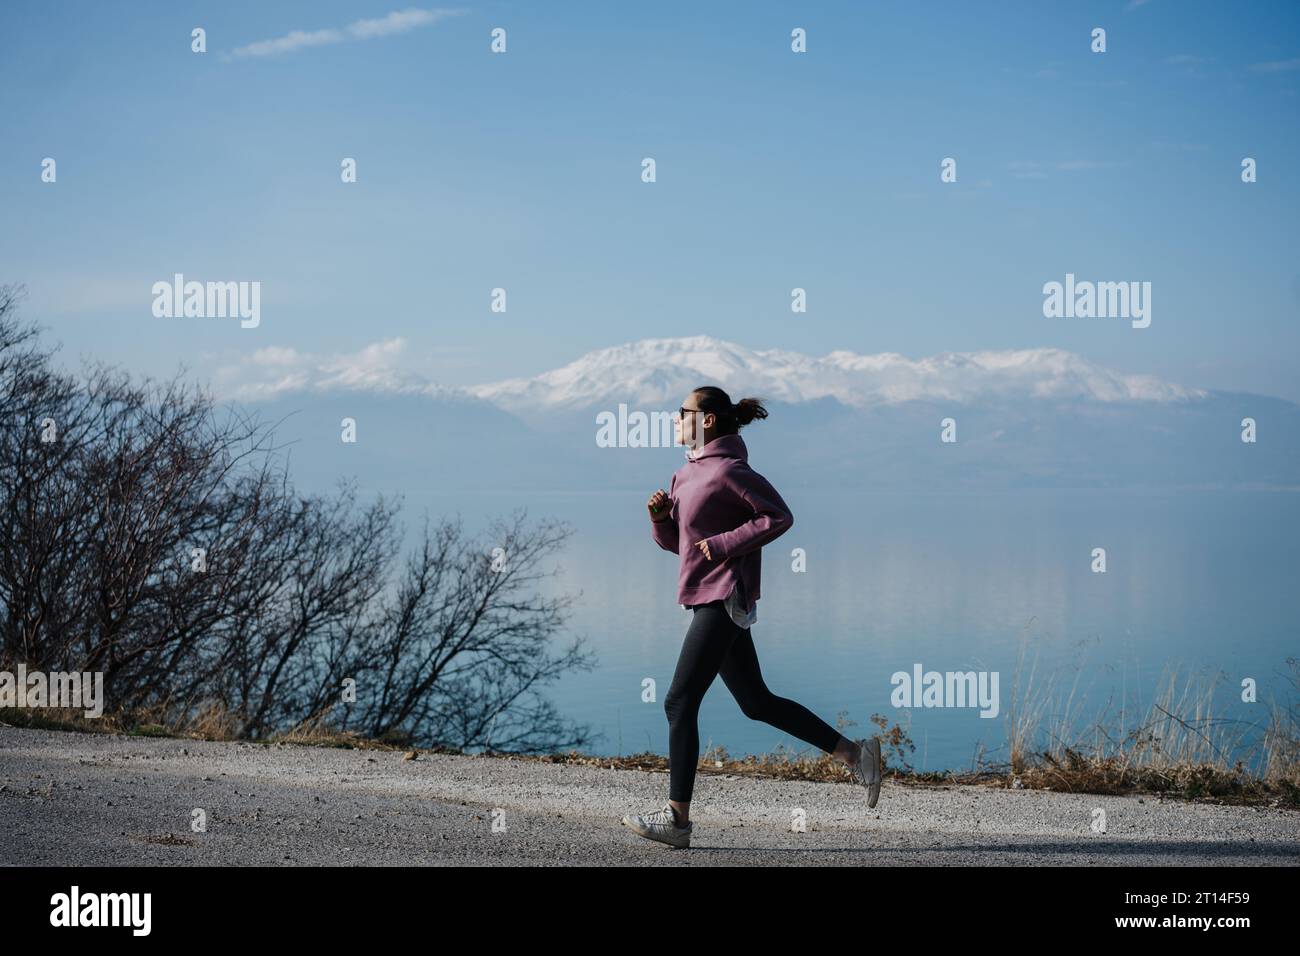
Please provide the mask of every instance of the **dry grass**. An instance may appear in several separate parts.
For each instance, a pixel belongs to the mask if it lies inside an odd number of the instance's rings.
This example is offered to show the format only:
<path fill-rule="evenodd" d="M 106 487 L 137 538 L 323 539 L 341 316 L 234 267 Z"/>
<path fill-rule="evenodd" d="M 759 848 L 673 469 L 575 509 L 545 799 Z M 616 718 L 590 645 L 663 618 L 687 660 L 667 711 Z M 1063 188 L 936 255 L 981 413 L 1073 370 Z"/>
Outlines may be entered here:
<path fill-rule="evenodd" d="M 1130 716 L 1123 708 L 1108 721 L 1106 714 L 1076 739 L 1075 683 L 1058 714 L 1049 709 L 1059 698 L 1054 676 L 1044 684 L 1035 682 L 1037 655 L 1022 683 L 1025 660 L 1024 636 L 1008 714 L 1009 761 L 989 768 L 1004 786 L 1106 794 L 1150 793 L 1220 802 L 1300 809 L 1300 725 L 1294 700 L 1284 706 L 1275 701 L 1258 704 L 1268 716 L 1261 724 L 1220 716 L 1215 694 L 1226 675 L 1181 674 L 1179 666 L 1169 668 L 1158 687 L 1156 698 L 1129 730 Z M 1287 658 L 1289 691 L 1300 692 L 1300 659 Z"/>
<path fill-rule="evenodd" d="M 178 738 L 215 741 L 242 741 L 237 732 L 239 721 L 218 702 L 212 701 L 204 704 L 189 719 L 177 720 L 168 716 L 165 708 L 139 710 L 131 712 L 107 713 L 98 718 L 86 718 L 80 709 L 52 708 L 0 708 L 0 723 L 21 727 L 78 732 Z M 330 728 L 321 720 L 315 718 L 283 733 L 252 742 L 268 744 L 279 743 L 324 747 L 328 746 L 361 749 L 401 749 L 401 743 L 368 739 L 353 732 Z"/>

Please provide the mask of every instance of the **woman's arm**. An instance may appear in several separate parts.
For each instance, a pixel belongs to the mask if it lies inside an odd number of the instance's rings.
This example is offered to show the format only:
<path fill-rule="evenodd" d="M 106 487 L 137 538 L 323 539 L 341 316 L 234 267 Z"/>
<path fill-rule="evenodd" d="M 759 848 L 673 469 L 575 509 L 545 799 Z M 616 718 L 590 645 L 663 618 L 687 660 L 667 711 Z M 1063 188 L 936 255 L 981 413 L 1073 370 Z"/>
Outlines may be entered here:
<path fill-rule="evenodd" d="M 734 489 L 753 512 L 753 517 L 735 529 L 705 539 L 711 560 L 717 561 L 756 550 L 785 532 L 793 525 L 793 516 L 788 507 L 770 483 L 760 475 L 749 469 L 736 469 L 733 474 Z"/>
<path fill-rule="evenodd" d="M 677 523 L 671 514 L 672 506 L 671 496 L 674 489 L 676 475 L 674 474 L 670 483 L 669 496 L 669 502 L 667 506 L 667 515 L 659 519 L 651 518 L 652 539 L 663 549 L 675 553 L 679 553 L 679 531 Z"/>

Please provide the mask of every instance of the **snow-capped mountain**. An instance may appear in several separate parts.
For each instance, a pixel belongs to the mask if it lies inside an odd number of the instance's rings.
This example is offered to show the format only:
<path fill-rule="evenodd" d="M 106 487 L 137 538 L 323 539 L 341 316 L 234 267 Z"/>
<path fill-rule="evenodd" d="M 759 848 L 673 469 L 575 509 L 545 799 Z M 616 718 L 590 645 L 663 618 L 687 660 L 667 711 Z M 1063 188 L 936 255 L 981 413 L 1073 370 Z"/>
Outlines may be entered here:
<path fill-rule="evenodd" d="M 530 378 L 513 379 L 467 388 L 468 392 L 520 415 L 566 408 L 612 407 L 621 402 L 645 408 L 674 405 L 685 393 L 702 384 L 720 384 L 735 398 L 750 394 L 791 404 L 831 398 L 846 406 L 863 409 L 912 401 L 946 401 L 966 404 L 986 399 L 1027 398 L 1170 402 L 1206 397 L 1208 393 L 1141 375 L 1130 375 L 1107 369 L 1067 351 L 1050 348 L 959 353 L 950 351 L 916 361 L 893 352 L 863 355 L 840 349 L 819 357 L 778 349 L 756 350 L 704 335 L 682 338 L 649 339 L 592 351 L 564 366 Z"/>
<path fill-rule="evenodd" d="M 913 360 L 894 353 L 863 355 L 841 350 L 819 357 L 782 350 L 755 350 L 707 336 L 644 340 L 589 352 L 563 367 L 530 377 L 456 389 L 432 384 L 402 363 L 401 342 L 347 357 L 268 351 L 258 358 L 265 386 L 241 367 L 231 379 L 273 419 L 288 417 L 280 435 L 292 443 L 296 463 L 315 486 L 352 473 L 374 488 L 415 495 L 444 495 L 454 488 L 610 492 L 664 485 L 683 459 L 683 449 L 668 438 L 648 443 L 626 436 L 613 447 L 598 438 L 600 419 L 621 412 L 667 412 L 699 384 L 719 384 L 735 398 L 753 395 L 764 399 L 771 416 L 742 432 L 762 472 L 787 487 L 1009 491 L 1029 487 L 1300 489 L 1300 405 L 1264 396 L 1206 391 L 1104 368 L 1070 352 L 1051 348 L 953 353 Z M 339 427 L 344 417 L 356 421 L 357 444 L 340 444 Z M 1258 441 L 1242 441 L 1245 418 L 1258 424 Z M 950 420 L 955 441 L 940 438 Z"/>

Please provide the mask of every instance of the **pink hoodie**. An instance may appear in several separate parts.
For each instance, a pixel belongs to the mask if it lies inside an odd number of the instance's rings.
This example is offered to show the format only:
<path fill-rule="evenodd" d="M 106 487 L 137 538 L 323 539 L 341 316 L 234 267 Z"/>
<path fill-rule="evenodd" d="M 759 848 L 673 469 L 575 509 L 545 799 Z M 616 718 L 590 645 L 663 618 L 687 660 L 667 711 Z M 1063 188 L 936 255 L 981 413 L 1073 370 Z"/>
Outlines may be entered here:
<path fill-rule="evenodd" d="M 670 518 L 651 523 L 652 537 L 661 548 L 681 555 L 677 604 L 690 605 L 726 599 L 739 578 L 750 611 L 760 596 L 761 547 L 784 533 L 793 525 L 793 515 L 771 484 L 747 464 L 747 447 L 738 433 L 712 439 L 674 473 L 670 487 Z M 702 539 L 708 543 L 711 560 L 694 543 Z"/>

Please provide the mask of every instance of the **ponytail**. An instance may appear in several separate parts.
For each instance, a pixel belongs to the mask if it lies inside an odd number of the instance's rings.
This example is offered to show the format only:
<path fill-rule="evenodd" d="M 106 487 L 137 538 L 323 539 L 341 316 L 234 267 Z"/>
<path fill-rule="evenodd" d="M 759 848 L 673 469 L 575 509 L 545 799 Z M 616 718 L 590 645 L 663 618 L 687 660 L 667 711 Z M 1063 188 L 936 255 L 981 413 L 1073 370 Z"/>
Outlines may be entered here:
<path fill-rule="evenodd" d="M 755 420 L 768 417 L 768 412 L 760 398 L 747 397 L 733 404 L 725 391 L 714 386 L 703 386 L 692 390 L 697 398 L 699 408 L 703 411 L 713 412 L 718 418 L 720 434 L 735 434 L 739 429 Z"/>
<path fill-rule="evenodd" d="M 737 423 L 737 428 L 742 427 L 757 419 L 765 419 L 769 414 L 759 398 L 746 397 L 732 407 L 732 413 Z"/>

